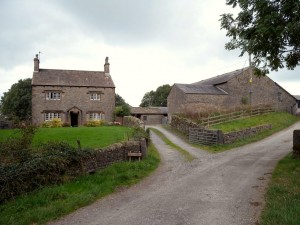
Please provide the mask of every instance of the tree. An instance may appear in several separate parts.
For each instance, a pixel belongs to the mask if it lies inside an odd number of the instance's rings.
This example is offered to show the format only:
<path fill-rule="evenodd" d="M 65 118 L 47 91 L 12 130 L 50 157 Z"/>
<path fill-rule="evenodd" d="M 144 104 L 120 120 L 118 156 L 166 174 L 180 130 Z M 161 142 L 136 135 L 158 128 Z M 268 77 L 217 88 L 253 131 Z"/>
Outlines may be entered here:
<path fill-rule="evenodd" d="M 169 84 L 165 84 L 165 85 L 160 86 L 154 91 L 146 92 L 141 102 L 140 107 L 144 107 L 155 106 L 159 107 L 160 106 L 167 106 L 167 98 L 171 89 L 171 87 Z"/>
<path fill-rule="evenodd" d="M 20 80 L 16 83 L 12 85 L 8 92 L 5 92 L 1 98 L 1 107 L 0 105 L 1 114 L 8 118 L 8 119 L 18 121 L 27 120 L 31 118 L 31 100 L 32 96 L 31 87 L 31 80 L 32 79 L 28 78 L 26 79 Z"/>
<path fill-rule="evenodd" d="M 259 75 L 263 75 L 269 72 L 269 69 L 276 70 L 285 66 L 289 69 L 293 69 L 300 63 L 300 40 L 299 36 L 300 30 L 300 0 L 258 0 L 254 1 L 248 0 L 226 0 L 226 4 L 231 5 L 234 9 L 237 5 L 242 9 L 234 19 L 233 14 L 222 14 L 220 19 L 221 23 L 221 29 L 227 30 L 226 36 L 231 38 L 230 42 L 226 43 L 225 48 L 228 50 L 241 49 L 241 57 L 246 51 L 253 56 L 253 64 L 258 68 L 255 72 Z"/>
<path fill-rule="evenodd" d="M 116 94 L 116 98 L 114 99 L 116 99 L 115 106 L 116 106 L 114 112 L 114 116 L 116 116 L 121 117 L 130 115 L 130 105 L 127 103 L 126 102 L 119 94 Z"/>

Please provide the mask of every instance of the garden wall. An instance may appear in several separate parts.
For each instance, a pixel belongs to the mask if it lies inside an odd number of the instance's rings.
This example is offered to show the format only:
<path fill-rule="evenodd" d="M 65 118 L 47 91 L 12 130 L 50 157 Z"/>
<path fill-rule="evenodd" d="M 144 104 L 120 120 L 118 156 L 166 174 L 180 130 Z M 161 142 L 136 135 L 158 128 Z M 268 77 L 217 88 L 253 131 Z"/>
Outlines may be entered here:
<path fill-rule="evenodd" d="M 229 144 L 234 142 L 239 139 L 252 136 L 263 131 L 270 129 L 272 129 L 272 125 L 270 124 L 266 124 L 268 125 L 263 125 L 249 128 L 242 130 L 232 132 L 224 133 L 223 136 L 224 144 Z"/>
<path fill-rule="evenodd" d="M 197 128 L 202 129 L 203 127 L 192 121 L 188 119 L 181 117 L 180 117 L 176 115 L 172 115 L 171 126 L 187 136 L 189 135 L 189 129 L 192 128 Z"/>

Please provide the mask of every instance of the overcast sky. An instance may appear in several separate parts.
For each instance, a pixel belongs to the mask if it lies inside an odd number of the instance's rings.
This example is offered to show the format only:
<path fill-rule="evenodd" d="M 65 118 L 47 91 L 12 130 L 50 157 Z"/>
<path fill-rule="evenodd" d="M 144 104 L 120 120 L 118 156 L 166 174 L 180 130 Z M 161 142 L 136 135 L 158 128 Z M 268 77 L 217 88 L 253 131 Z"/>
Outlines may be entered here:
<path fill-rule="evenodd" d="M 0 0 L 0 96 L 20 79 L 32 77 L 34 56 L 40 51 L 40 68 L 102 71 L 106 56 L 109 57 L 111 75 L 116 86 L 116 93 L 120 94 L 131 106 L 138 106 L 144 94 L 164 84 L 185 83 L 191 83 L 248 66 L 248 61 L 246 57 L 241 58 L 238 51 L 228 51 L 223 48 L 228 40 L 224 30 L 220 30 L 220 14 L 232 11 L 231 7 L 225 5 L 226 0 L 162 0 L 28 0 Z M 276 72 L 272 72 L 269 76 L 292 94 L 300 94 L 300 68 L 293 71 L 283 70 Z"/>

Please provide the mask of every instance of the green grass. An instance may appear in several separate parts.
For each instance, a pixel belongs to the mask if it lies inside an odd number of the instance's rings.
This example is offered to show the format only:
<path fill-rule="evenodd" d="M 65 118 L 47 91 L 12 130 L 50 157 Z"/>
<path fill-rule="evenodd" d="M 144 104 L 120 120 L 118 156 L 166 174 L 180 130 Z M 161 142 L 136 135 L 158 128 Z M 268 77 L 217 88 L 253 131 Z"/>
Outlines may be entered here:
<path fill-rule="evenodd" d="M 56 219 L 73 211 L 79 208 L 87 205 L 115 191 L 120 187 L 129 186 L 138 182 L 157 168 L 160 160 L 159 155 L 155 147 L 151 144 L 148 149 L 148 154 L 147 158 L 141 161 L 129 162 L 123 162 L 114 164 L 105 169 L 99 171 L 92 175 L 83 176 L 71 182 L 62 185 L 44 188 L 40 190 L 31 193 L 27 195 L 21 196 L 4 204 L 0 205 L 0 224 L 11 225 L 23 225 L 42 224 L 48 221 Z"/>
<path fill-rule="evenodd" d="M 195 157 L 189 153 L 189 152 L 177 145 L 170 141 L 163 133 L 158 130 L 154 128 L 150 128 L 150 130 L 157 134 L 164 142 L 172 148 L 176 150 L 182 154 L 185 158 L 186 160 L 190 162 L 191 161 L 194 159 L 195 159 Z"/>
<path fill-rule="evenodd" d="M 236 130 L 244 129 L 252 126 L 256 126 L 264 124 L 272 124 L 272 129 L 264 131 L 254 136 L 249 137 L 238 140 L 231 144 L 220 144 L 209 146 L 202 145 L 196 144 L 190 144 L 193 146 L 214 153 L 222 152 L 223 151 L 242 146 L 261 140 L 277 132 L 286 128 L 299 121 L 299 117 L 294 116 L 288 113 L 275 112 L 271 113 L 254 117 L 234 121 L 213 126 L 214 129 L 220 129 L 226 132 Z M 165 128 L 173 132 L 180 138 L 188 143 L 188 138 L 184 135 L 176 130 L 166 125 Z"/>
<path fill-rule="evenodd" d="M 279 162 L 276 168 L 273 173 L 271 182 L 268 188 L 266 196 L 266 204 L 261 217 L 261 221 L 260 225 L 299 225 L 300 223 L 300 159 L 294 159 L 291 154 L 279 161 Z"/>
<path fill-rule="evenodd" d="M 83 148 L 99 148 L 108 146 L 114 143 L 126 140 L 130 132 L 130 128 L 121 126 L 102 126 L 100 127 L 78 127 L 74 128 L 70 127 L 56 128 L 39 128 L 34 137 L 33 142 L 33 146 L 37 146 L 41 143 L 44 143 L 51 140 L 60 141 L 65 141 L 74 146 L 77 146 L 77 139 L 79 139 Z M 16 135 L 16 130 L 0 130 L 0 141 L 4 139 L 9 136 Z"/>

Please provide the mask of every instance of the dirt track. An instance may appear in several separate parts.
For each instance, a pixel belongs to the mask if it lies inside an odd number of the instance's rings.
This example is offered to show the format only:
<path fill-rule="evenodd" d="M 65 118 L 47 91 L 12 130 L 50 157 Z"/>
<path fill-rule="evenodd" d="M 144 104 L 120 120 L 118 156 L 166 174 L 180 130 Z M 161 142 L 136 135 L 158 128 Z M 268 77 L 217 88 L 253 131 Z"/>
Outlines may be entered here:
<path fill-rule="evenodd" d="M 64 224 L 81 225 L 155 225 L 183 225 L 187 224 L 212 225 L 245 225 L 256 224 L 263 206 L 263 197 L 267 183 L 278 160 L 292 150 L 292 131 L 300 128 L 300 122 L 293 126 L 262 141 L 232 150 L 217 154 L 211 154 L 191 147 L 160 127 L 155 127 L 162 131 L 171 140 L 178 145 L 189 151 L 197 158 L 189 163 L 176 151 L 169 148 L 156 135 L 152 133 L 152 141 L 158 149 L 162 157 L 162 164 L 155 173 L 135 186 L 111 195 L 93 204 L 50 224 L 60 225 Z"/>

